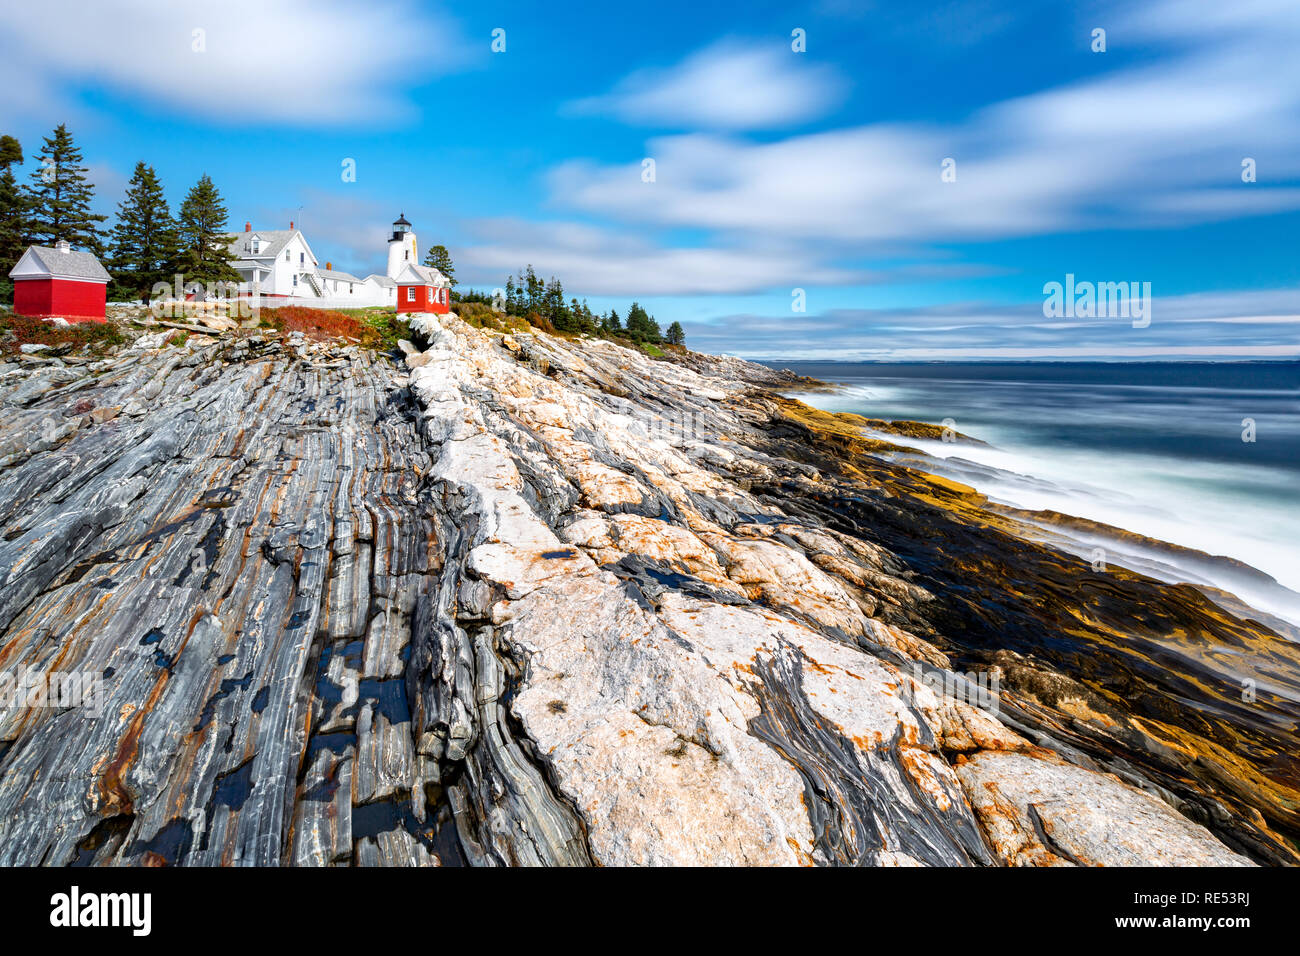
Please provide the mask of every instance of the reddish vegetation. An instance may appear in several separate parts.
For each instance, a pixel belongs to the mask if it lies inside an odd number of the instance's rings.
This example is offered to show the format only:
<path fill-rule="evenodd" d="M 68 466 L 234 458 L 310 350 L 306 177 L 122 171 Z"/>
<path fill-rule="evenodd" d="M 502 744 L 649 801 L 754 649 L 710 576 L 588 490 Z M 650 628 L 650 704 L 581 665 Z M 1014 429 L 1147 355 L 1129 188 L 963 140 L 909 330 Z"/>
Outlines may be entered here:
<path fill-rule="evenodd" d="M 264 319 L 279 330 L 286 332 L 301 332 L 308 337 L 319 340 L 341 338 L 361 341 L 367 330 L 366 326 L 356 318 L 342 312 L 298 306 L 287 306 L 279 308 L 262 310 Z"/>
<path fill-rule="evenodd" d="M 35 318 L 15 316 L 6 316 L 0 323 L 0 353 L 8 354 L 17 353 L 22 344 L 43 344 L 53 346 L 70 345 L 74 347 L 102 344 L 117 344 L 124 340 L 118 328 L 111 324 L 90 322 L 61 326 Z"/>
<path fill-rule="evenodd" d="M 536 312 L 530 311 L 526 316 L 527 322 L 533 327 L 545 332 L 553 334 L 557 331 L 548 318 Z"/>

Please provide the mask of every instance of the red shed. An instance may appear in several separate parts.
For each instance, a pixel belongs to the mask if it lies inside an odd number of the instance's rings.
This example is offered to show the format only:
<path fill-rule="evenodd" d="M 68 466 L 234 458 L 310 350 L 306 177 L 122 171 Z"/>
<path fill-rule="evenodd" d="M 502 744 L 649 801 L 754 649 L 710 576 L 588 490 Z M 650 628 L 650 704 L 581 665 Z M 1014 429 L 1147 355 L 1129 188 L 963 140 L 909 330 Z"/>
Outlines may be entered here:
<path fill-rule="evenodd" d="M 409 263 L 396 278 L 397 288 L 397 313 L 423 312 L 444 314 L 449 312 L 450 283 L 442 273 L 435 268 Z"/>
<path fill-rule="evenodd" d="M 73 322 L 105 320 L 106 287 L 111 277 L 92 253 L 72 250 L 66 241 L 59 241 L 54 248 L 30 245 L 8 275 L 14 280 L 14 312 L 19 315 L 42 318 L 58 316 Z"/>

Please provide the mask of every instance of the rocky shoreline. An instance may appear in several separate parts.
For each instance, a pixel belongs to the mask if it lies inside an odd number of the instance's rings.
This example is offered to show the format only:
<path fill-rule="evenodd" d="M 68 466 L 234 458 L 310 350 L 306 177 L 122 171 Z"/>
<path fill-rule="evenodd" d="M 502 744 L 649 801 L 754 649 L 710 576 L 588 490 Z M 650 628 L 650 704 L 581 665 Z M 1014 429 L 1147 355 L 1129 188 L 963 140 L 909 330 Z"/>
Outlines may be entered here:
<path fill-rule="evenodd" d="M 479 331 L 452 317 L 424 322 L 400 361 L 350 345 L 228 329 L 169 345 L 167 332 L 139 336 L 107 358 L 75 365 L 44 359 L 0 366 L 0 671 L 100 673 L 105 697 L 99 716 L 50 706 L 0 710 L 0 864 L 512 865 L 517 864 L 1231 865 L 1296 863 L 1300 827 L 1295 732 L 1300 713 L 1300 655 L 1289 640 L 1199 591 L 1115 567 L 1101 573 L 1047 542 L 1026 517 L 997 510 L 967 486 L 879 456 L 938 426 L 895 422 L 898 445 L 863 433 L 886 425 L 818 411 L 777 393 L 807 387 L 760 365 L 690 353 L 662 362 L 610 342 Z M 986 676 L 997 680 L 993 702 L 968 693 Z"/>

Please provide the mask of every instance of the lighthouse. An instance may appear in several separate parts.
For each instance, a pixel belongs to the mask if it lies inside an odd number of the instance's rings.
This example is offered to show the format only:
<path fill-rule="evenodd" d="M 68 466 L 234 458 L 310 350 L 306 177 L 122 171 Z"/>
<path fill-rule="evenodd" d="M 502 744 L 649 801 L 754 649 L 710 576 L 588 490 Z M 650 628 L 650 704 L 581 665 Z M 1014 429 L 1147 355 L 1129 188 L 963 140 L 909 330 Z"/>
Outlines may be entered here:
<path fill-rule="evenodd" d="M 395 281 L 407 266 L 419 264 L 416 234 L 411 229 L 411 223 L 406 220 L 403 213 L 392 225 L 392 230 L 388 244 L 388 258 L 387 277 Z"/>

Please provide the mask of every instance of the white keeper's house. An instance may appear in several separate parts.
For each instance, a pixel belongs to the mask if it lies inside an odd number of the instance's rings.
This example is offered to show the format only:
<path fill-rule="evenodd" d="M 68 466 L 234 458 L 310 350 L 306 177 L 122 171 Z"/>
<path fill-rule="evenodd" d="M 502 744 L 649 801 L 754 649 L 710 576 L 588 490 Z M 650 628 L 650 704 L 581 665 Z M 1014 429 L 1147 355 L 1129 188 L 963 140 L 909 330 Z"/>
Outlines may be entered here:
<path fill-rule="evenodd" d="M 402 280 L 404 297 L 414 296 L 405 286 L 419 279 L 418 301 L 447 303 L 451 283 L 438 270 L 419 265 L 417 239 L 404 215 L 394 222 L 388 242 L 387 275 L 371 274 L 364 278 L 333 268 L 331 261 L 321 267 L 304 234 L 290 221 L 288 230 L 254 230 L 250 221 L 246 223 L 244 232 L 228 236 L 228 251 L 235 259 L 231 264 L 251 291 L 261 294 L 263 305 L 303 305 L 326 308 L 385 306 L 398 306 L 398 279 Z M 398 311 L 418 311 L 412 307 Z"/>

